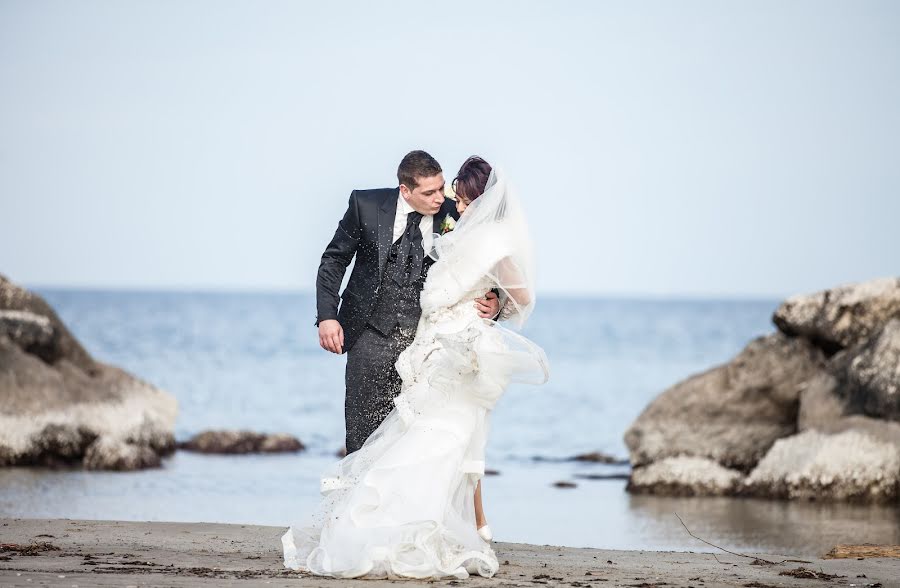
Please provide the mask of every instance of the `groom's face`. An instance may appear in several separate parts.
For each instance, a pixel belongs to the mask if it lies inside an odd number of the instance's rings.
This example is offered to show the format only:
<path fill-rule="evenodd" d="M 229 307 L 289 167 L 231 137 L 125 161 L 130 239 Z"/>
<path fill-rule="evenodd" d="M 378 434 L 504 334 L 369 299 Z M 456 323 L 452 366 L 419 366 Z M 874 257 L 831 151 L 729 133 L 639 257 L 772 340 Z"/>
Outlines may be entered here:
<path fill-rule="evenodd" d="M 401 184 L 400 189 L 402 195 L 411 206 L 415 210 L 425 215 L 434 215 L 439 211 L 444 201 L 444 188 L 445 182 L 442 172 L 436 175 L 428 177 L 416 177 L 418 185 L 411 190 L 405 184 Z"/>

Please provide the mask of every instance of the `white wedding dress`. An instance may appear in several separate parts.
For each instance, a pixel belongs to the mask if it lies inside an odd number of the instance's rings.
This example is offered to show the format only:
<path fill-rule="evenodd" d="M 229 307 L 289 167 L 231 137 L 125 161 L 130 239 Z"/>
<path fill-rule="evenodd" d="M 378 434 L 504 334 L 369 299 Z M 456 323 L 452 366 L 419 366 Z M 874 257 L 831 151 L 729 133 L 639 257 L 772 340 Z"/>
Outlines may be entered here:
<path fill-rule="evenodd" d="M 361 447 L 332 466 L 321 478 L 322 503 L 306 524 L 291 526 L 282 537 L 285 567 L 335 577 L 463 579 L 472 574 L 490 577 L 498 571 L 498 560 L 491 546 L 480 537 L 475 527 L 474 490 L 485 469 L 485 447 L 492 409 L 511 381 L 541 383 L 549 376 L 544 350 L 520 334 L 477 315 L 473 300 L 495 286 L 500 288 L 521 326 L 533 305 L 530 276 L 526 274 L 530 261 L 512 248 L 518 244 L 507 187 L 492 174 L 484 194 L 470 204 L 454 231 L 441 237 L 433 255 L 439 259 L 431 268 L 421 294 L 422 313 L 414 340 L 395 363 L 404 384 L 394 400 L 395 407 Z M 490 207 L 502 206 L 499 217 Z"/>

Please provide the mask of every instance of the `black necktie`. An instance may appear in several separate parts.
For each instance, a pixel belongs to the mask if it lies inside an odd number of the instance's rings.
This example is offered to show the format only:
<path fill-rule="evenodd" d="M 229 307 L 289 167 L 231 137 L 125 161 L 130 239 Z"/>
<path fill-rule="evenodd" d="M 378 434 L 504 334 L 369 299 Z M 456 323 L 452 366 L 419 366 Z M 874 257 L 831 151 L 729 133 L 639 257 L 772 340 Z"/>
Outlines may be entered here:
<path fill-rule="evenodd" d="M 420 212 L 413 211 L 407 214 L 407 225 L 400 242 L 398 249 L 397 262 L 400 266 L 399 270 L 394 275 L 394 279 L 397 284 L 402 286 L 407 285 L 416 280 L 421 272 L 423 262 L 424 252 L 422 241 L 422 235 L 419 224 L 423 216 Z"/>

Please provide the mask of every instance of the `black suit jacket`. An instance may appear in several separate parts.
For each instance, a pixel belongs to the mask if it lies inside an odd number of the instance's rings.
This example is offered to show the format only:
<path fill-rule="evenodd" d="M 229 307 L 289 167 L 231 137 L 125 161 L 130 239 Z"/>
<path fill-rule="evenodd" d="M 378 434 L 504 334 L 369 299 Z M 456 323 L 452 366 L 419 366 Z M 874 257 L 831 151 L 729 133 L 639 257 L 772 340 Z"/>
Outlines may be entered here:
<path fill-rule="evenodd" d="M 399 192 L 398 188 L 391 188 L 351 191 L 348 207 L 322 257 L 318 270 L 316 285 L 317 318 L 315 324 L 327 319 L 338 319 L 344 331 L 343 353 L 351 348 L 367 323 L 378 297 L 381 279 L 392 242 L 393 229 Z M 433 232 L 440 233 L 440 224 L 448 214 L 455 220 L 459 218 L 454 201 L 446 198 L 439 212 L 434 215 Z M 346 269 L 355 256 L 356 261 L 347 285 L 342 294 L 338 294 Z"/>

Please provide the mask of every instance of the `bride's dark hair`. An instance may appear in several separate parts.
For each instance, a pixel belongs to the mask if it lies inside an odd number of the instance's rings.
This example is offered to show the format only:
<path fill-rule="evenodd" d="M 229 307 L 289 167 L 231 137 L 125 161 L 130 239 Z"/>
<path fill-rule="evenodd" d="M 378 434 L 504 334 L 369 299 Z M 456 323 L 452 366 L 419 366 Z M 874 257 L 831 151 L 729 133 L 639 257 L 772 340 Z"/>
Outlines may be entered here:
<path fill-rule="evenodd" d="M 451 186 L 456 194 L 463 197 L 470 202 L 474 200 L 484 192 L 486 184 L 490 176 L 492 168 L 484 159 L 478 156 L 471 156 L 462 164 L 456 176 L 452 181 Z"/>

